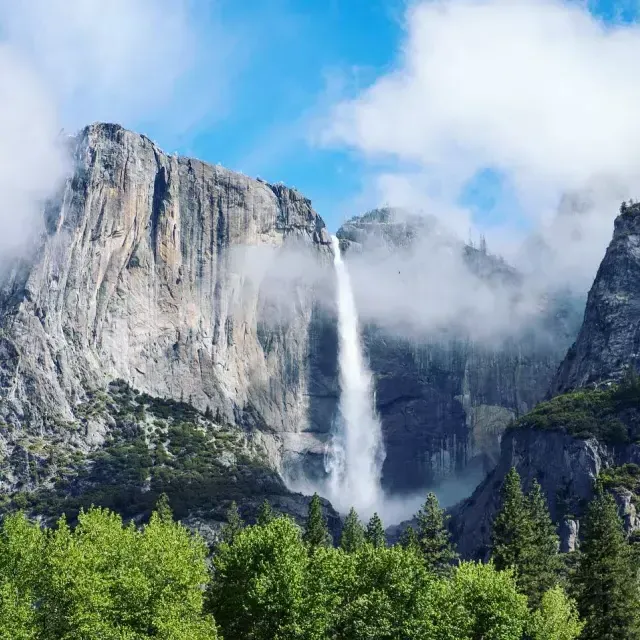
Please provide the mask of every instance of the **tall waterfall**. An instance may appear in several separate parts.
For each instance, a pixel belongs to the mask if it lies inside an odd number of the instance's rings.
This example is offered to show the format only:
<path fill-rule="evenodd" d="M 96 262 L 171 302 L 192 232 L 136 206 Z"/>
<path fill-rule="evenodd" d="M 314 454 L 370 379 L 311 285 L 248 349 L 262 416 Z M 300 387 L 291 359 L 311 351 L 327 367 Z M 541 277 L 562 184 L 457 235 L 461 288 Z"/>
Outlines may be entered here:
<path fill-rule="evenodd" d="M 345 513 L 352 505 L 363 516 L 370 515 L 381 502 L 382 494 L 380 483 L 381 467 L 384 458 L 380 421 L 375 412 L 371 373 L 364 358 L 358 325 L 358 317 L 349 275 L 341 254 L 338 239 L 332 235 L 332 242 L 337 283 L 337 299 L 339 342 L 339 375 L 341 390 L 338 415 L 330 448 L 327 458 L 327 469 L 329 473 L 328 496 L 338 510 Z"/>

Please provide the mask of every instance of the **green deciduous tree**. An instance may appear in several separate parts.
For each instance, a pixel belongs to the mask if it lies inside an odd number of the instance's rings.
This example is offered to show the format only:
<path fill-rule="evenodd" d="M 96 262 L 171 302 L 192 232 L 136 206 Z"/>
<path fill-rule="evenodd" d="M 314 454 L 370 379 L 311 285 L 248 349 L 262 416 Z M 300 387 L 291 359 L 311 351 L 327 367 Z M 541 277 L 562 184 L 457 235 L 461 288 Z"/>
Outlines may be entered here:
<path fill-rule="evenodd" d="M 579 637 L 584 625 L 579 618 L 575 602 L 567 596 L 562 587 L 556 585 L 543 594 L 539 608 L 532 614 L 528 630 L 528 636 L 533 640 L 574 640 Z"/>
<path fill-rule="evenodd" d="M 317 493 L 315 493 L 310 501 L 307 520 L 304 533 L 303 539 L 310 549 L 331 545 L 332 541 L 322 509 L 322 503 Z"/>
<path fill-rule="evenodd" d="M 341 535 L 340 546 L 345 552 L 352 553 L 361 547 L 365 540 L 365 531 L 354 508 L 352 508 L 345 519 Z"/>
<path fill-rule="evenodd" d="M 157 637 L 175 640 L 206 640 L 217 637 L 212 618 L 203 615 L 203 587 L 208 577 L 206 562 L 207 548 L 204 541 L 173 521 L 169 512 L 154 513 L 149 524 L 139 531 L 132 525 L 123 528 L 120 517 L 105 510 L 94 509 L 80 514 L 77 528 L 72 531 L 62 519 L 48 537 L 44 567 L 44 579 L 40 610 L 44 638 L 108 639 Z"/>
<path fill-rule="evenodd" d="M 386 536 L 382 522 L 378 514 L 374 513 L 367 525 L 365 536 L 366 541 L 376 548 L 384 547 L 386 544 Z"/>
<path fill-rule="evenodd" d="M 519 594 L 512 570 L 497 571 L 492 563 L 488 564 L 464 562 L 454 569 L 451 579 L 440 579 L 436 589 L 429 595 L 430 603 L 426 610 L 431 619 L 428 629 L 431 634 L 424 634 L 423 638 L 438 638 L 438 640 L 475 640 L 484 639 L 507 640 L 521 640 L 524 631 L 529 620 L 529 615 L 526 596 Z"/>
<path fill-rule="evenodd" d="M 430 491 L 423 506 L 417 514 L 418 526 L 417 539 L 426 565 L 428 569 L 440 574 L 450 571 L 451 567 L 457 556 L 450 539 L 450 535 L 446 525 L 447 520 L 444 510 L 440 508 L 438 500 L 435 494 Z"/>
<path fill-rule="evenodd" d="M 275 640 L 298 637 L 305 616 L 304 605 L 305 582 L 308 557 L 301 538 L 299 527 L 289 518 L 282 516 L 274 519 L 264 526 L 246 528 L 236 536 L 233 545 L 221 543 L 213 560 L 214 567 L 208 601 L 208 606 L 219 624 L 224 638 L 229 639 Z"/>
<path fill-rule="evenodd" d="M 585 640 L 612 640 L 622 638 L 629 640 L 640 638 L 638 626 L 638 592 L 637 573 L 632 561 L 631 549 L 626 539 L 622 523 L 613 497 L 599 489 L 589 506 L 584 523 L 584 536 L 581 546 L 581 555 L 575 578 L 578 607 L 585 626 L 582 636 Z"/>

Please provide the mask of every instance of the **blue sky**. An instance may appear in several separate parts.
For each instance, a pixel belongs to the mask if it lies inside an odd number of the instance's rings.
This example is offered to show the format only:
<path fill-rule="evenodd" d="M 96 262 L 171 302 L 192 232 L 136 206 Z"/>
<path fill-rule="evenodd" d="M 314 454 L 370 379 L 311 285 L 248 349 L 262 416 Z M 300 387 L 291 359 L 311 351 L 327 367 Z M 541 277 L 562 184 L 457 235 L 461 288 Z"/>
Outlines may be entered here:
<path fill-rule="evenodd" d="M 229 65 L 233 72 L 221 84 L 220 92 L 225 94 L 214 117 L 204 119 L 180 133 L 160 121 L 144 128 L 165 150 L 193 156 L 275 182 L 280 181 L 295 187 L 312 199 L 314 206 L 333 231 L 344 219 L 378 203 L 366 197 L 366 181 L 372 163 L 365 167 L 361 158 L 348 150 L 324 148 L 309 141 L 314 121 L 326 107 L 346 93 L 366 87 L 394 66 L 404 39 L 403 21 L 405 1 L 399 0 L 222 0 L 210 16 L 224 26 L 225 38 L 231 38 Z M 505 206 L 515 206 L 500 172 L 485 167 L 466 185 L 460 196 L 460 204 L 472 211 L 475 217 L 499 224 L 507 214 Z M 609 0 L 591 3 L 591 12 L 608 22 L 629 21 L 636 15 L 634 2 L 613 2 Z M 193 10 L 204 16 L 211 3 L 206 0 L 194 0 Z M 217 33 L 213 29 L 208 45 L 215 49 Z M 215 84 L 216 77 L 203 77 L 201 81 Z"/>

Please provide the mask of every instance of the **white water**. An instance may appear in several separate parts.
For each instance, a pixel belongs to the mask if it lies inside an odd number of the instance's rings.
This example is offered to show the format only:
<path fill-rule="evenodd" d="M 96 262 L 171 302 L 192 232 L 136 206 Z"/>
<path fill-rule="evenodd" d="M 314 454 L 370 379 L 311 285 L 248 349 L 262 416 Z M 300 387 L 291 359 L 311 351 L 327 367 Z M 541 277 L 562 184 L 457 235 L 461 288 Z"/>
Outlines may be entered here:
<path fill-rule="evenodd" d="M 327 459 L 327 469 L 329 476 L 327 496 L 338 510 L 344 514 L 352 506 L 363 516 L 369 516 L 382 502 L 383 498 L 380 481 L 382 463 L 384 459 L 380 421 L 375 412 L 371 373 L 363 355 L 356 308 L 348 272 L 341 255 L 338 238 L 332 236 L 337 287 L 338 328 L 339 336 L 339 375 L 341 390 L 339 413 Z"/>

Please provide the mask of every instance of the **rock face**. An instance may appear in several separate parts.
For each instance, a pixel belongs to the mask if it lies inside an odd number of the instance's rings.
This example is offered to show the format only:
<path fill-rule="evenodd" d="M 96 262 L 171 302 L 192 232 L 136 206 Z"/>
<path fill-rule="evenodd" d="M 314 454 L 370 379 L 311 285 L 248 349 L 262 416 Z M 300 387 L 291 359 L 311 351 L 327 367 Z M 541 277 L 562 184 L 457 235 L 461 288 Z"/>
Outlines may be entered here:
<path fill-rule="evenodd" d="M 582 440 L 563 433 L 526 429 L 508 430 L 503 439 L 499 463 L 469 498 L 452 509 L 452 528 L 461 556 L 468 558 L 486 558 L 489 550 L 491 529 L 491 524 L 500 506 L 500 491 L 506 475 L 511 467 L 515 467 L 521 477 L 523 489 L 528 492 L 533 481 L 538 481 L 547 499 L 552 520 L 560 524 L 561 546 L 564 551 L 574 550 L 578 534 L 578 522 L 593 494 L 595 480 L 601 470 L 629 463 L 640 464 L 640 445 L 607 446 L 594 439 Z M 622 498 L 626 493 L 623 489 L 617 499 L 623 517 L 627 523 L 628 531 L 635 529 L 637 516 L 630 508 L 631 502 Z"/>
<path fill-rule="evenodd" d="M 382 421 L 386 452 L 382 481 L 391 490 L 410 491 L 464 470 L 471 464 L 492 468 L 499 458 L 501 433 L 512 419 L 525 413 L 544 397 L 558 365 L 577 331 L 581 310 L 579 305 L 542 309 L 541 313 L 548 325 L 544 332 L 523 334 L 501 340 L 473 339 L 464 328 L 443 331 L 436 328 L 427 335 L 412 335 L 402 338 L 393 330 L 371 321 L 364 328 L 364 340 L 367 354 L 376 382 L 376 406 Z M 516 300 L 524 287 L 520 274 L 502 260 L 487 253 L 485 248 L 476 249 L 446 236 L 432 218 L 412 216 L 394 209 L 381 209 L 349 221 L 337 233 L 346 254 L 366 261 L 368 254 L 378 255 L 380 247 L 402 254 L 427 249 L 418 244 L 426 238 L 437 238 L 460 256 L 460 269 L 466 269 L 468 278 L 503 288 Z M 389 258 L 390 270 L 396 262 Z"/>
<path fill-rule="evenodd" d="M 334 380 L 335 362 L 323 360 L 324 321 L 313 292 L 331 260 L 328 233 L 309 201 L 294 190 L 252 179 L 200 161 L 166 155 L 147 138 L 107 123 L 89 126 L 70 142 L 76 170 L 57 199 L 46 207 L 46 234 L 36 253 L 6 275 L 0 294 L 0 412 L 6 424 L 27 432 L 43 434 L 58 428 L 54 425 L 74 419 L 76 405 L 85 400 L 87 391 L 102 388 L 111 380 L 124 379 L 134 388 L 152 395 L 186 401 L 203 411 L 208 407 L 218 420 L 262 432 L 275 465 L 284 450 L 309 449 L 318 439 L 303 432 L 321 429 L 314 420 L 323 401 L 325 378 Z M 99 444 L 104 434 L 98 430 L 86 436 L 88 445 Z M 5 450 L 11 454 L 11 438 L 4 432 Z"/>
<path fill-rule="evenodd" d="M 552 395 L 603 380 L 619 378 L 628 364 L 638 371 L 640 364 L 640 203 L 623 207 L 615 222 L 613 238 L 598 271 L 588 297 L 583 323 L 575 343 L 570 349 L 560 367 L 551 387 Z"/>

